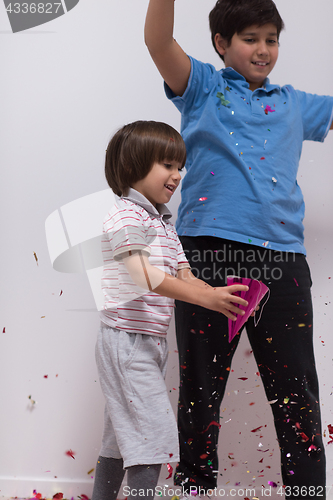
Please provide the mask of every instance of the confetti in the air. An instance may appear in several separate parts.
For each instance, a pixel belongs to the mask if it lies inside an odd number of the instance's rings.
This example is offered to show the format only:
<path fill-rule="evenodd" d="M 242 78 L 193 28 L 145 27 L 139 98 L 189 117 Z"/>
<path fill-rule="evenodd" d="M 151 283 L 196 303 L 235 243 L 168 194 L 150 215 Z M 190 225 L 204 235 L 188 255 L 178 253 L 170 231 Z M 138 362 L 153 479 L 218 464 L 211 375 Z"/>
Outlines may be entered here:
<path fill-rule="evenodd" d="M 69 450 L 65 452 L 66 456 L 70 457 L 74 459 L 75 459 L 74 455 L 76 454 L 75 452 L 70 449 L 71 450 Z"/>

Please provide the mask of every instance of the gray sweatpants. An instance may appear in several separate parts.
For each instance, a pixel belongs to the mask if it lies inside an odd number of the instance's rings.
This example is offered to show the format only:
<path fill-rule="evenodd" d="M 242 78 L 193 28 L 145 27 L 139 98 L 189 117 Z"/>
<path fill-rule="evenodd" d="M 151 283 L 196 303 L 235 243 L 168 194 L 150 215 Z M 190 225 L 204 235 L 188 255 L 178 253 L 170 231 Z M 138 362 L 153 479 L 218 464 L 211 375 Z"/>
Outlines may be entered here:
<path fill-rule="evenodd" d="M 167 365 L 168 347 L 166 338 L 143 334 L 128 333 L 102 325 L 98 335 L 96 347 L 96 360 L 101 386 L 106 402 L 104 420 L 104 429 L 100 457 L 123 458 L 124 468 L 142 464 L 162 464 L 170 461 L 175 462 L 179 461 L 178 440 L 178 433 L 175 417 L 169 399 L 164 379 Z"/>

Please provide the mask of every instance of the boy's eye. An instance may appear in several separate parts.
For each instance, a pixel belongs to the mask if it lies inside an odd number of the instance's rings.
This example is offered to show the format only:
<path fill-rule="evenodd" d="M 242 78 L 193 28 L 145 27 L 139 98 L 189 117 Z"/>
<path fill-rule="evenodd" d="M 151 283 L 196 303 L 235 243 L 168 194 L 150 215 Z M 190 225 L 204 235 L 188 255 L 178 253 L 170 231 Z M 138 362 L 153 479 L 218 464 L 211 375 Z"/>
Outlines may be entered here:
<path fill-rule="evenodd" d="M 172 165 L 168 163 L 164 163 L 164 166 L 169 169 L 170 167 L 171 169 Z"/>

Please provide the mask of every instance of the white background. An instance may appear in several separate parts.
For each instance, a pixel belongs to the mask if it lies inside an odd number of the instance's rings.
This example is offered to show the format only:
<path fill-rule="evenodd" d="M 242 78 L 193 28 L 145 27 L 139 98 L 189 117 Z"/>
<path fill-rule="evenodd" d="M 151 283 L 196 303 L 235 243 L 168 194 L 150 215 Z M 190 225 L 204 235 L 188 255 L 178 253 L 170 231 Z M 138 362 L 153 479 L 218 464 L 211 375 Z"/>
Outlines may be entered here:
<path fill-rule="evenodd" d="M 12 34 L 3 3 L 0 7 L 1 77 L 0 81 L 1 145 L 1 219 L 0 414 L 0 496 L 30 496 L 34 487 L 48 498 L 60 490 L 68 497 L 91 493 L 93 473 L 100 445 L 104 404 L 95 369 L 94 346 L 99 320 L 86 274 L 62 274 L 52 268 L 47 248 L 44 225 L 48 216 L 63 205 L 107 188 L 103 170 L 104 154 L 108 140 L 119 126 L 137 119 L 153 119 L 167 122 L 179 129 L 180 119 L 178 112 L 165 98 L 161 79 L 151 60 L 143 41 L 143 29 L 147 0 L 82 0 L 72 11 L 52 22 L 24 32 Z M 220 468 L 219 485 L 229 487 L 267 486 L 268 480 L 281 484 L 278 448 L 270 410 L 247 341 L 244 335 L 234 361 L 226 396 L 221 406 Z M 333 242 L 332 219 L 333 206 L 332 183 L 333 131 L 323 144 L 305 143 L 298 178 L 306 199 L 306 245 L 314 283 L 313 292 L 315 311 L 315 348 L 320 381 L 324 442 L 329 443 L 328 424 L 333 424 L 332 399 L 332 288 L 333 284 L 332 247 Z M 317 94 L 332 94 L 332 0 L 277 0 L 277 5 L 287 27 L 281 36 L 280 58 L 271 76 L 272 83 L 287 84 Z M 211 45 L 207 18 L 215 0 L 176 0 L 175 36 L 186 52 L 219 68 L 221 63 Z M 173 404 L 176 410 L 178 380 L 176 345 L 171 326 L 168 383 Z M 328 486 L 333 484 L 333 447 L 327 444 Z M 179 197 L 178 193 L 169 205 L 176 215 Z M 163 468 L 160 484 L 173 484 L 165 481 L 169 471 Z M 75 460 L 65 454 L 71 448 L 75 453 Z M 261 433 L 250 432 L 262 425 Z"/>

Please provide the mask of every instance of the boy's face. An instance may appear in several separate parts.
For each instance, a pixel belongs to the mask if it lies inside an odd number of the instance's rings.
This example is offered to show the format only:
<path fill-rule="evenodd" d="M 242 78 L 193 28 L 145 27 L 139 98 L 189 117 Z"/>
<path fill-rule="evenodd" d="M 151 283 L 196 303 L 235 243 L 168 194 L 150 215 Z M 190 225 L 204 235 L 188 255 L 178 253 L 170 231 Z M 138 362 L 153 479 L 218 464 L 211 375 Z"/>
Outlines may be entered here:
<path fill-rule="evenodd" d="M 141 180 L 134 183 L 130 186 L 142 194 L 156 207 L 157 204 L 165 204 L 170 200 L 174 192 L 180 183 L 181 177 L 180 171 L 182 167 L 181 163 L 174 161 L 165 161 L 162 163 L 154 163 L 148 174 Z"/>
<path fill-rule="evenodd" d="M 215 41 L 216 47 L 219 53 L 224 56 L 225 67 L 231 67 L 243 76 L 250 85 L 252 91 L 262 86 L 263 81 L 267 77 L 274 67 L 278 57 L 278 38 L 276 26 L 272 24 L 266 24 L 262 26 L 251 26 L 245 29 L 242 33 L 234 33 L 229 46 L 219 33 L 215 37 Z"/>

